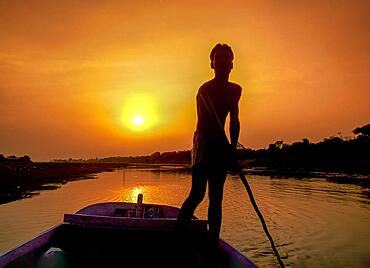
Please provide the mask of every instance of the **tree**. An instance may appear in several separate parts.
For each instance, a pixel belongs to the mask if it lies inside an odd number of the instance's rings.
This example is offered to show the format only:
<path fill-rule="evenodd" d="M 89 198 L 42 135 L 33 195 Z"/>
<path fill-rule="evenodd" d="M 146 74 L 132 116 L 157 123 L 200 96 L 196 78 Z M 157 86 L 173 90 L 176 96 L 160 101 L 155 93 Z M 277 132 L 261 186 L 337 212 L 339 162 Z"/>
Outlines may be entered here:
<path fill-rule="evenodd" d="M 281 140 L 279 140 L 275 142 L 276 147 L 280 149 L 282 149 L 284 145 L 284 142 Z"/>
<path fill-rule="evenodd" d="M 19 161 L 22 162 L 31 162 L 31 158 L 27 155 L 23 155 L 25 156 L 19 158 Z"/>
<path fill-rule="evenodd" d="M 365 125 L 361 127 L 359 127 L 353 130 L 353 133 L 357 135 L 361 135 L 369 137 L 370 135 L 370 124 L 366 124 L 368 125 Z"/>

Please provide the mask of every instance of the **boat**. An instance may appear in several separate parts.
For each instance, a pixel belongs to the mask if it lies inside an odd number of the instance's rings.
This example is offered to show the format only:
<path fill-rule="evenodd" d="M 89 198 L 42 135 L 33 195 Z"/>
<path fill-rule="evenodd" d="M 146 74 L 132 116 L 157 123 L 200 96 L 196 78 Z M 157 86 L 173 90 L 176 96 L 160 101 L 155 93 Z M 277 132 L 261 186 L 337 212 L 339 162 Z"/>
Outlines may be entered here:
<path fill-rule="evenodd" d="M 64 222 L 48 230 L 27 242 L 11 250 L 0 257 L 0 267 L 198 267 L 213 267 L 244 268 L 257 267 L 253 262 L 224 240 L 220 239 L 217 254 L 210 255 L 207 245 L 207 221 L 198 219 L 193 216 L 187 234 L 179 236 L 175 230 L 176 220 L 179 209 L 172 206 L 153 204 L 144 204 L 140 193 L 137 203 L 117 202 L 98 203 L 83 208 L 74 214 L 64 214 Z"/>

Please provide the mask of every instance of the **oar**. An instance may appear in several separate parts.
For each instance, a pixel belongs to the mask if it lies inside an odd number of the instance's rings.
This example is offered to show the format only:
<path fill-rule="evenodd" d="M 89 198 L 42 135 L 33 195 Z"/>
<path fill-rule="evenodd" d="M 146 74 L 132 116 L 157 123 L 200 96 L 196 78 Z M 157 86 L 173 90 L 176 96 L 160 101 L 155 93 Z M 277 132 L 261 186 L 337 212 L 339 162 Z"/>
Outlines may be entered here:
<path fill-rule="evenodd" d="M 238 173 L 248 193 L 249 197 L 254 209 L 257 214 L 262 225 L 263 229 L 271 244 L 271 246 L 275 254 L 280 265 L 280 267 L 285 268 L 285 267 L 284 263 L 283 263 L 279 253 L 275 246 L 274 240 L 273 239 L 269 232 L 268 228 L 262 214 L 259 209 L 254 198 L 252 191 L 246 178 L 242 172 L 241 169 Z"/>

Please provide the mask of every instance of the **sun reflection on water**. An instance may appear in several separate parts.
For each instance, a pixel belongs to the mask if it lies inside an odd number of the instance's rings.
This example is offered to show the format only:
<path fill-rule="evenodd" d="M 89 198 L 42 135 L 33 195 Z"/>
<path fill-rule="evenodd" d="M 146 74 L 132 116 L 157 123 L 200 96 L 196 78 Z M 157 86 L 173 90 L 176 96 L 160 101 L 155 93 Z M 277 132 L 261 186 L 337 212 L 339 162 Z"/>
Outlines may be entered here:
<path fill-rule="evenodd" d="M 127 201 L 135 203 L 137 202 L 137 199 L 139 194 L 143 194 L 144 196 L 144 187 L 142 186 L 137 186 L 133 187 L 130 191 L 128 196 L 128 200 Z"/>

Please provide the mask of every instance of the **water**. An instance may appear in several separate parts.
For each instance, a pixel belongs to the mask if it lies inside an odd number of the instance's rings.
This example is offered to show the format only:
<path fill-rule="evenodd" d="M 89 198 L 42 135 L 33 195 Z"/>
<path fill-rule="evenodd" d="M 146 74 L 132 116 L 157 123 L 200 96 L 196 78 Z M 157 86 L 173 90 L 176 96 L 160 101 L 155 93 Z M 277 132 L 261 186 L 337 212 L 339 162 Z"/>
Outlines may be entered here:
<path fill-rule="evenodd" d="M 329 183 L 321 179 L 300 180 L 292 179 L 275 179 L 268 176 L 247 176 L 253 192 L 286 265 L 293 267 L 370 267 L 370 211 L 369 192 L 360 186 Z M 61 222 L 64 213 L 72 213 L 89 204 L 110 201 L 126 201 L 135 202 L 138 194 L 143 193 L 145 203 L 157 203 L 181 206 L 190 189 L 191 182 L 189 174 L 129 169 L 98 174 L 97 179 L 70 182 L 57 190 L 45 191 L 34 197 L 0 205 L 0 252 L 4 252 L 17 245 L 32 238 L 39 233 Z M 229 176 L 225 184 L 223 207 L 223 224 L 221 233 L 222 237 L 262 267 L 278 266 L 276 261 L 243 186 L 238 177 Z M 206 220 L 208 201 L 206 197 L 194 214 Z"/>

